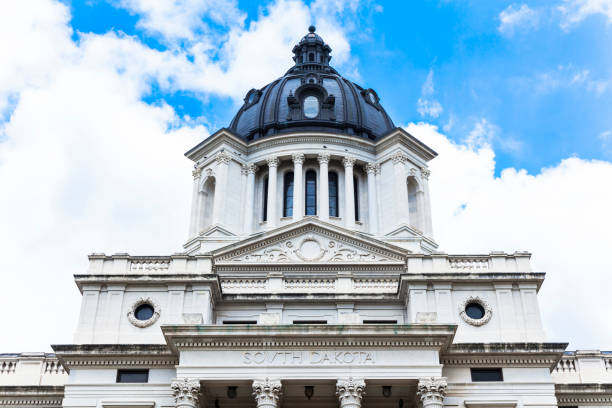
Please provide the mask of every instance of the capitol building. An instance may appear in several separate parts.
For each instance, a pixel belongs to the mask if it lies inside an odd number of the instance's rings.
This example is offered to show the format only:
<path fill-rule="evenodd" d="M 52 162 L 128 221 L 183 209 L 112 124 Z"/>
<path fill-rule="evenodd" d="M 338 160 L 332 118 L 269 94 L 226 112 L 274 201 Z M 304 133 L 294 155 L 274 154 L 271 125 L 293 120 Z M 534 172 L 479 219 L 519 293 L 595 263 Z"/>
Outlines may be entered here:
<path fill-rule="evenodd" d="M 331 49 L 312 27 L 293 49 L 293 68 L 263 88 L 249 90 L 232 122 L 185 153 L 194 164 L 190 222 L 182 252 L 169 255 L 90 254 L 88 270 L 73 277 L 83 298 L 72 344 L 52 344 L 54 353 L 0 354 L 0 407 L 27 408 L 434 408 L 612 407 L 612 353 L 597 350 L 567 351 L 567 343 L 548 343 L 541 319 L 538 293 L 546 274 L 532 270 L 529 253 L 447 254 L 436 244 L 432 223 L 428 164 L 437 153 L 391 121 L 377 92 L 344 78 L 330 65 Z"/>

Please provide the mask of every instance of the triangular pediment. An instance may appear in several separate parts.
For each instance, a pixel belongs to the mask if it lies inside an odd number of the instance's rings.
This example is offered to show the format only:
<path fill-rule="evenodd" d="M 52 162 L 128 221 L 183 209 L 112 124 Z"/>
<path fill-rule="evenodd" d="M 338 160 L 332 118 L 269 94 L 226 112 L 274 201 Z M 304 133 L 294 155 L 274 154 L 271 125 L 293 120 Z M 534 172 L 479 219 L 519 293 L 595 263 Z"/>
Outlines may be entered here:
<path fill-rule="evenodd" d="M 403 223 L 402 225 L 385 235 L 385 237 L 394 238 L 410 239 L 411 238 L 422 238 L 422 233 L 414 228 L 409 226 Z"/>
<path fill-rule="evenodd" d="M 201 236 L 212 238 L 214 238 L 235 237 L 235 234 L 234 234 L 228 230 L 218 225 L 215 225 L 210 228 L 202 233 L 201 232 Z"/>
<path fill-rule="evenodd" d="M 307 219 L 302 221 L 264 233 L 237 243 L 215 250 L 212 254 L 216 264 L 235 263 L 253 264 L 272 263 L 322 263 L 326 264 L 341 263 L 391 263 L 396 264 L 405 262 L 405 256 L 409 251 L 345 229 L 313 219 Z"/>

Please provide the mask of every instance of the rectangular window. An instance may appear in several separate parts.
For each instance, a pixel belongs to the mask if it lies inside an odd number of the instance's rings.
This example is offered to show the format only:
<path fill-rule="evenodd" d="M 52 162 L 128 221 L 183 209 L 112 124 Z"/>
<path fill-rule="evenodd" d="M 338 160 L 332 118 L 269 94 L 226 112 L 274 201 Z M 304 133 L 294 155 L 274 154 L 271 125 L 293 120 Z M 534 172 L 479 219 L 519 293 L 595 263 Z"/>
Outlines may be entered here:
<path fill-rule="evenodd" d="M 257 321 L 255 320 L 223 320 L 223 324 L 227 325 L 228 324 L 257 324 Z"/>
<path fill-rule="evenodd" d="M 148 383 L 149 369 L 131 370 L 123 370 L 121 369 L 117 371 L 116 383 Z"/>
<path fill-rule="evenodd" d="M 499 381 L 503 381 L 502 368 L 471 368 L 471 376 L 473 382 L 486 382 L 490 381 L 492 382 Z"/>
<path fill-rule="evenodd" d="M 379 320 L 363 320 L 363 324 L 397 324 L 397 320 L 386 320 L 383 319 Z"/>
<path fill-rule="evenodd" d="M 293 320 L 293 324 L 327 324 L 327 321 L 325 320 Z"/>

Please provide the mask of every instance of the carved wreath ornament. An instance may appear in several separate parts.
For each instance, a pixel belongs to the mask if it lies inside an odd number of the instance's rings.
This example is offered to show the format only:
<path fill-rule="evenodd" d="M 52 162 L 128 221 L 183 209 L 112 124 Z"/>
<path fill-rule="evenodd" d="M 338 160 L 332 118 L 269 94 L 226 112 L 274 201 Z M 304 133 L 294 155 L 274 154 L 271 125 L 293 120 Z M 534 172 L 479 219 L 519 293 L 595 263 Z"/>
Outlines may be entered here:
<path fill-rule="evenodd" d="M 476 326 L 481 326 L 489 322 L 492 316 L 492 309 L 490 305 L 485 300 L 478 296 L 468 296 L 464 301 L 460 303 L 458 308 L 460 316 L 465 322 L 471 325 Z M 480 305 L 484 310 L 484 316 L 479 319 L 474 319 L 468 316 L 466 312 L 466 307 L 473 303 Z"/>
<path fill-rule="evenodd" d="M 139 328 L 144 328 L 152 325 L 159 319 L 161 311 L 159 304 L 149 297 L 139 297 L 136 301 L 132 306 L 130 311 L 128 312 L 127 316 L 130 323 Z M 146 320 L 141 320 L 137 319 L 135 315 L 136 310 L 140 305 L 148 304 L 153 307 L 154 311 L 152 317 Z"/>

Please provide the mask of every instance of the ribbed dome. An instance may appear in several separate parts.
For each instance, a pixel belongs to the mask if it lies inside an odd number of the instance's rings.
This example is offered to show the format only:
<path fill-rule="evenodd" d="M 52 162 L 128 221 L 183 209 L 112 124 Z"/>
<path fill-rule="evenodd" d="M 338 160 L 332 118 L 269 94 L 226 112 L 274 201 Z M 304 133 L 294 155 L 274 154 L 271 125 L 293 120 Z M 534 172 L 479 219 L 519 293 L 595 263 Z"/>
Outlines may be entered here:
<path fill-rule="evenodd" d="M 230 124 L 230 130 L 246 140 L 252 140 L 276 134 L 300 131 L 318 131 L 354 135 L 371 139 L 377 139 L 394 129 L 393 123 L 379 102 L 378 96 L 374 90 L 363 88 L 338 74 L 329 64 L 331 49 L 316 32 L 312 25 L 309 31 L 293 49 L 295 65 L 282 77 L 258 90 L 253 89 L 247 93 L 242 106 Z"/>

